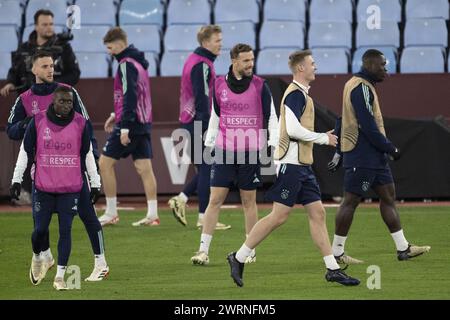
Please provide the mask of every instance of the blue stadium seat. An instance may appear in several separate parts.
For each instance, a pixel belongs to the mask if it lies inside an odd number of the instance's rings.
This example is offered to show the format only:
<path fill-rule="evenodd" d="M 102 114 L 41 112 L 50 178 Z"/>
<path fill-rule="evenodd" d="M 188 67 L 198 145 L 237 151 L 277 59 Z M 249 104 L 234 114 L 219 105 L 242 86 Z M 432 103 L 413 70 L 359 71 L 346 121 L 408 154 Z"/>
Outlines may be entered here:
<path fill-rule="evenodd" d="M 181 76 L 182 72 L 183 66 L 187 58 L 190 54 L 190 52 L 165 52 L 162 58 L 160 69 L 160 76 Z"/>
<path fill-rule="evenodd" d="M 3 80 L 7 78 L 7 75 L 9 70 L 11 66 L 11 54 L 8 52 L 0 52 L 0 61 L 2 61 L 2 63 L 0 63 L 0 80 Z"/>
<path fill-rule="evenodd" d="M 412 46 L 438 46 L 447 47 L 448 43 L 448 34 L 445 20 L 441 19 L 413 19 L 406 22 L 404 37 L 404 43 L 405 47 Z"/>
<path fill-rule="evenodd" d="M 30 25 L 25 28 L 22 35 L 22 42 L 25 42 L 29 40 L 29 35 L 35 30 L 35 26 L 34 25 Z M 60 25 L 54 25 L 54 32 L 56 33 L 60 33 L 63 31 L 63 27 Z"/>
<path fill-rule="evenodd" d="M 352 45 L 352 33 L 350 24 L 347 22 L 317 22 L 311 24 L 308 37 L 309 45 L 310 48 L 321 47 L 339 47 L 351 49 Z"/>
<path fill-rule="evenodd" d="M 151 77 L 155 77 L 158 75 L 157 72 L 157 58 L 153 52 L 146 52 L 144 53 L 146 58 L 149 63 L 148 71 L 148 75 Z"/>
<path fill-rule="evenodd" d="M 156 58 L 154 52 L 144 52 L 145 57 L 148 62 L 149 62 L 148 73 L 149 77 L 156 77 L 157 75 L 157 65 Z M 112 75 L 114 78 L 117 71 L 117 69 L 118 63 L 116 59 L 114 58 L 113 57 L 112 64 Z"/>
<path fill-rule="evenodd" d="M 418 18 L 440 18 L 448 20 L 449 18 L 449 0 L 434 0 L 430 1 L 416 0 L 406 0 L 406 6 L 405 10 L 406 14 L 406 20 Z"/>
<path fill-rule="evenodd" d="M 352 6 L 352 0 L 313 0 L 310 5 L 310 22 L 322 22 L 343 21 L 352 22 L 353 7 Z"/>
<path fill-rule="evenodd" d="M 264 6 L 264 21 L 273 20 L 282 21 L 286 20 L 295 21 L 301 21 L 305 22 L 306 9 L 306 5 L 305 0 L 266 0 Z"/>
<path fill-rule="evenodd" d="M 296 50 L 294 49 L 284 49 L 279 48 L 275 49 L 266 49 L 259 51 L 259 53 L 256 62 L 256 71 L 258 75 L 283 75 L 292 74 L 288 66 L 288 59 L 290 54 Z"/>
<path fill-rule="evenodd" d="M 371 12 L 367 14 L 367 10 L 370 6 L 374 5 L 380 8 L 380 15 L 381 21 L 386 21 L 401 22 L 401 12 L 402 8 L 399 0 L 359 0 L 357 7 L 357 19 L 358 23 L 362 23 L 366 21 L 369 17 L 373 15 L 373 11 L 369 11 Z"/>
<path fill-rule="evenodd" d="M 380 51 L 384 54 L 387 63 L 386 67 L 388 74 L 392 74 L 397 72 L 397 50 L 392 47 L 360 47 L 354 52 L 352 66 L 352 72 L 354 73 L 358 72 L 361 68 L 362 64 L 362 57 L 366 50 L 371 49 L 376 49 Z"/>
<path fill-rule="evenodd" d="M 214 62 L 214 64 L 215 70 L 217 75 L 224 75 L 228 73 L 231 62 L 230 54 L 228 50 L 223 50 Z"/>
<path fill-rule="evenodd" d="M 211 20 L 211 5 L 208 0 L 174 0 L 170 2 L 167 11 L 167 22 L 170 26 L 170 24 L 210 24 Z"/>
<path fill-rule="evenodd" d="M 44 9 L 51 10 L 54 15 L 53 20 L 54 24 L 61 25 L 66 25 L 67 15 L 66 11 L 67 5 L 66 1 L 60 0 L 30 0 L 28 4 L 26 9 L 26 13 L 25 26 L 34 25 L 34 14 L 40 9 Z"/>
<path fill-rule="evenodd" d="M 249 22 L 231 22 L 227 23 L 221 23 L 223 41 L 222 44 L 222 50 L 228 50 L 238 43 L 245 43 L 251 45 L 254 49 L 256 46 L 256 42 L 255 27 L 253 23 Z"/>
<path fill-rule="evenodd" d="M 22 24 L 22 12 L 23 12 L 19 2 L 14 0 L 3 0 L 1 1 L 0 2 L 0 25 L 14 25 L 19 28 Z"/>
<path fill-rule="evenodd" d="M 201 27 L 201 25 L 171 25 L 167 27 L 167 29 L 164 37 L 165 51 L 191 51 L 199 46 L 196 37 L 198 31 Z"/>
<path fill-rule="evenodd" d="M 11 1 L 16 1 L 14 2 L 20 3 L 18 4 L 22 7 L 25 7 L 27 3 L 30 0 L 11 0 Z M 0 0 L 0 2 L 10 1 L 10 0 Z"/>
<path fill-rule="evenodd" d="M 445 68 L 444 64 L 444 53 L 441 47 L 409 47 L 404 49 L 400 61 L 400 69 L 401 73 L 440 73 L 444 72 Z"/>
<path fill-rule="evenodd" d="M 246 21 L 250 21 L 254 23 L 259 23 L 259 5 L 256 0 L 216 0 L 215 8 L 214 10 L 216 23 L 229 22 Z"/>
<path fill-rule="evenodd" d="M 280 48 L 284 47 L 287 48 L 295 48 L 302 49 L 304 46 L 304 23 L 297 21 L 265 21 L 262 26 L 260 34 L 260 48 L 262 49 L 279 47 Z"/>
<path fill-rule="evenodd" d="M 133 44 L 141 51 L 152 51 L 155 53 L 159 54 L 161 50 L 161 44 L 160 31 L 158 25 L 126 25 L 121 27 L 127 34 L 129 44 Z"/>
<path fill-rule="evenodd" d="M 397 22 L 391 21 L 381 21 L 381 29 L 368 29 L 367 24 L 364 22 L 359 23 L 357 27 L 356 34 L 356 47 L 367 46 L 390 46 L 398 48 L 400 45 L 400 33 L 399 28 Z"/>
<path fill-rule="evenodd" d="M 144 1 L 138 0 L 123 0 L 119 12 L 119 21 L 120 25 L 131 24 L 156 24 L 162 27 L 163 21 L 164 7 L 160 0 L 148 0 Z"/>
<path fill-rule="evenodd" d="M 0 52 L 9 52 L 16 51 L 19 43 L 18 38 L 16 27 L 11 25 L 12 26 L 0 26 L 0 43 L 2 44 L 0 47 Z"/>
<path fill-rule="evenodd" d="M 108 78 L 109 60 L 108 55 L 104 53 L 82 52 L 76 52 L 77 59 L 80 69 L 81 73 L 80 77 L 85 79 L 88 78 Z"/>
<path fill-rule="evenodd" d="M 117 10 L 116 6 L 113 1 L 109 0 L 77 0 L 76 3 L 80 8 L 81 12 L 81 22 L 82 26 L 87 24 L 90 25 L 103 25 L 116 26 L 116 14 Z"/>
<path fill-rule="evenodd" d="M 74 38 L 71 43 L 72 47 L 74 51 L 85 52 L 106 52 L 106 49 L 103 43 L 103 38 L 110 28 L 106 26 L 85 26 L 80 29 L 73 29 L 72 31 Z"/>
<path fill-rule="evenodd" d="M 316 74 L 344 74 L 348 73 L 348 55 L 346 50 L 339 48 L 317 48 L 312 50 L 313 56 L 317 69 Z"/>

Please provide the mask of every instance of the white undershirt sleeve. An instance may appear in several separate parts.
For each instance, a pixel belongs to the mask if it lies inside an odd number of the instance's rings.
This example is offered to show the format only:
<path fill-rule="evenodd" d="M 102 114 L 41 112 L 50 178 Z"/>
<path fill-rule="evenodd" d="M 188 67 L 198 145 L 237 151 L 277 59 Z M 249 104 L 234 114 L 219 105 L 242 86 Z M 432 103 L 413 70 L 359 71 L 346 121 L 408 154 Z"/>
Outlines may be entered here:
<path fill-rule="evenodd" d="M 86 156 L 86 167 L 90 181 L 90 184 L 91 188 L 100 188 L 101 186 L 101 179 L 99 174 L 98 173 L 93 152 L 92 144 L 90 144 L 90 149 Z"/>
<path fill-rule="evenodd" d="M 285 105 L 285 111 L 286 127 L 288 135 L 292 138 L 298 140 L 324 145 L 329 143 L 328 135 L 325 133 L 317 133 L 309 130 L 303 127 L 293 112 L 289 107 Z"/>
<path fill-rule="evenodd" d="M 276 114 L 275 107 L 273 102 L 273 98 L 271 96 L 271 111 L 268 123 L 268 127 L 269 135 L 268 145 L 271 146 L 276 147 L 278 144 L 278 138 L 279 140 L 278 133 L 278 119 Z"/>
<path fill-rule="evenodd" d="M 210 119 L 209 121 L 208 128 L 204 144 L 207 147 L 214 147 L 215 145 L 216 138 L 219 130 L 219 123 L 220 119 L 218 115 L 216 113 L 214 107 L 214 102 L 213 102 Z"/>
<path fill-rule="evenodd" d="M 22 183 L 24 173 L 27 167 L 28 161 L 28 156 L 24 148 L 24 144 L 22 140 L 22 142 L 20 148 L 13 175 L 12 182 L 13 183 Z"/>

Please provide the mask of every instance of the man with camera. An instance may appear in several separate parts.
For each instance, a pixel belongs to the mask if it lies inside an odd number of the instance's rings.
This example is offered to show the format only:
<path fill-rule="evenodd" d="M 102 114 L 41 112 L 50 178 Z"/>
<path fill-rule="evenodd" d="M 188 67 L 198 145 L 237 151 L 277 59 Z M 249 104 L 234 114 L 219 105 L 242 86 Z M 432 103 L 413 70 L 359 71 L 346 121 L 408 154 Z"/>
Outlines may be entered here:
<path fill-rule="evenodd" d="M 32 67 L 31 58 L 38 50 L 44 50 L 52 52 L 54 61 L 54 78 L 56 82 L 65 83 L 73 86 L 78 82 L 80 75 L 80 70 L 74 53 L 71 46 L 68 42 L 72 36 L 65 33 L 55 35 L 53 21 L 53 13 L 49 10 L 39 9 L 34 16 L 35 30 L 31 33 L 27 42 L 21 44 L 16 52 L 13 53 L 12 64 L 7 76 L 7 83 L 4 87 L 0 89 L 0 94 L 5 97 L 15 90 L 19 94 L 29 89 L 34 81 L 34 76 L 31 70 Z"/>

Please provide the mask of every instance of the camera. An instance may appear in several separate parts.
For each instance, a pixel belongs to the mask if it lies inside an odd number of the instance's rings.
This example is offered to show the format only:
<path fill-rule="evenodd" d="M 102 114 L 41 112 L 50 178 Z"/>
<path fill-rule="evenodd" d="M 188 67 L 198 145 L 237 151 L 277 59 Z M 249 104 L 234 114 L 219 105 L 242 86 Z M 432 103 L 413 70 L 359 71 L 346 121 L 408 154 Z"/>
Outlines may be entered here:
<path fill-rule="evenodd" d="M 57 76 L 61 75 L 64 69 L 63 62 L 60 55 L 63 53 L 64 47 L 69 41 L 73 40 L 73 35 L 70 30 L 56 34 L 45 46 L 39 48 L 35 47 L 25 51 L 19 50 L 12 53 L 13 57 L 13 61 L 20 62 L 12 65 L 18 71 L 16 72 L 22 75 L 21 79 L 22 85 L 16 87 L 15 91 L 22 92 L 28 89 L 34 82 L 35 77 L 32 72 L 32 56 L 39 50 L 47 51 L 53 54 L 54 62 L 54 75 Z"/>
<path fill-rule="evenodd" d="M 55 40 L 53 42 L 48 48 L 44 47 L 45 48 L 41 48 L 41 50 L 47 50 L 55 54 L 59 54 L 62 53 L 63 49 L 62 47 L 67 43 L 72 40 L 73 40 L 73 34 L 72 34 L 70 29 L 67 31 L 56 34 Z"/>

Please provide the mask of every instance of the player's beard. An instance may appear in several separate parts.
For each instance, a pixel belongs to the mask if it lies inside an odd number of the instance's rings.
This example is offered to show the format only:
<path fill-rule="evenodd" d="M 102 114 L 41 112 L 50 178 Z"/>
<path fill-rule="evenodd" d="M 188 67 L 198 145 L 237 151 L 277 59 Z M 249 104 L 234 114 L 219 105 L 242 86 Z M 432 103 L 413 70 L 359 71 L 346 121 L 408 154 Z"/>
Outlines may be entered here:
<path fill-rule="evenodd" d="M 245 70 L 245 69 L 240 72 L 239 71 L 239 75 L 242 77 L 240 78 L 248 78 L 252 77 L 253 73 L 253 68 L 248 70 Z"/>
<path fill-rule="evenodd" d="M 42 83 L 46 83 L 47 84 L 52 83 L 54 82 L 54 78 L 52 76 L 51 80 L 46 79 L 48 78 L 38 77 L 39 79 Z"/>

